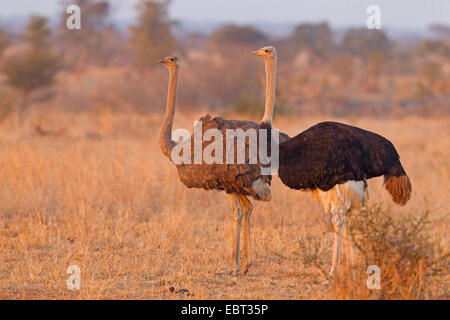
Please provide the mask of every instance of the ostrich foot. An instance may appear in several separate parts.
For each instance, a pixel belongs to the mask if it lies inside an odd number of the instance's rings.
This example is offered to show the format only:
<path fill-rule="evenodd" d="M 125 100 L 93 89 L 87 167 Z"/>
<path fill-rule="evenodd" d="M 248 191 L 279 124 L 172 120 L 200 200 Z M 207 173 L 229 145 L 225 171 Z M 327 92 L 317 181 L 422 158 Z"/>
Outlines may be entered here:
<path fill-rule="evenodd" d="M 241 269 L 239 265 L 238 264 L 235 268 L 235 269 L 230 272 L 229 271 L 229 275 L 234 276 L 240 275 Z"/>
<path fill-rule="evenodd" d="M 329 277 L 335 277 L 336 275 L 336 267 L 332 266 L 330 269 L 328 276 L 329 274 Z"/>
<path fill-rule="evenodd" d="M 242 268 L 238 271 L 237 275 L 243 275 L 247 274 L 248 271 L 251 265 L 251 263 L 247 263 L 245 264 L 244 264 L 243 268 Z"/>

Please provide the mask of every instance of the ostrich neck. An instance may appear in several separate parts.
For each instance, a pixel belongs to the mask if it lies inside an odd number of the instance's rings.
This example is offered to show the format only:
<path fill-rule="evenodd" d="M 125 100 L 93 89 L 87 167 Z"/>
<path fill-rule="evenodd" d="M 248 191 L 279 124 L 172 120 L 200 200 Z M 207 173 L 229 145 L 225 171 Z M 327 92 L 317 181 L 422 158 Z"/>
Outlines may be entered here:
<path fill-rule="evenodd" d="M 266 83 L 266 91 L 265 112 L 262 121 L 264 123 L 272 124 L 273 115 L 273 111 L 275 100 L 275 95 L 276 79 L 275 75 L 276 71 L 276 58 L 274 59 L 268 59 L 265 61 Z"/>
<path fill-rule="evenodd" d="M 172 150 L 175 145 L 171 138 L 172 130 L 172 126 L 174 118 L 176 97 L 178 70 L 177 68 L 170 69 L 169 77 L 168 94 L 166 110 L 160 132 L 159 142 L 161 149 L 166 156 L 170 159 Z"/>

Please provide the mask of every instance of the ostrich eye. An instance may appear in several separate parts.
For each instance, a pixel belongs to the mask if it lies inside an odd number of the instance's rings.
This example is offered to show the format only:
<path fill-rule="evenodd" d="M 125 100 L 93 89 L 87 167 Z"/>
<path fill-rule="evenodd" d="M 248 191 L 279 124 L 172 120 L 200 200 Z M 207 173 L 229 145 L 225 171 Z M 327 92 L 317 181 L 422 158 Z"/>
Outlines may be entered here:
<path fill-rule="evenodd" d="M 264 51 L 267 53 L 270 51 L 267 49 Z"/>

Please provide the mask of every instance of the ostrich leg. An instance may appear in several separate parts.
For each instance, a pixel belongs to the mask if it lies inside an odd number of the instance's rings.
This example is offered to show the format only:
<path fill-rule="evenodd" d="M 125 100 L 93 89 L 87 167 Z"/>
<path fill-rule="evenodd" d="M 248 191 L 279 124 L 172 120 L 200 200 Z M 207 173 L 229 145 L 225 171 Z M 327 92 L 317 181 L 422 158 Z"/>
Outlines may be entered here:
<path fill-rule="evenodd" d="M 231 194 L 230 197 L 232 205 L 232 216 L 234 221 L 234 225 L 233 244 L 232 257 L 234 261 L 234 267 L 231 273 L 233 275 L 237 275 L 240 269 L 239 261 L 240 239 L 240 235 L 242 227 L 242 221 L 244 210 L 241 204 L 240 199 L 240 195 L 236 194 Z"/>
<path fill-rule="evenodd" d="M 346 218 L 344 222 L 343 239 L 346 261 L 348 265 L 352 265 L 355 264 L 355 254 L 352 240 L 351 236 L 350 227 L 348 216 L 349 211 Z"/>
<path fill-rule="evenodd" d="M 332 215 L 332 221 L 334 229 L 333 237 L 333 246 L 332 261 L 330 270 L 329 275 L 333 277 L 336 273 L 337 266 L 339 262 L 341 246 L 342 244 L 342 236 L 344 231 L 344 227 L 345 215 L 344 211 L 340 209 L 332 209 L 331 213 Z"/>
<path fill-rule="evenodd" d="M 242 269 L 238 273 L 239 275 L 243 275 L 247 273 L 250 266 L 252 262 L 251 259 L 251 253 L 250 230 L 250 219 L 253 207 L 251 203 L 246 196 L 240 195 L 240 201 L 242 206 L 244 210 L 243 223 L 243 242 L 244 260 L 242 264 Z"/>

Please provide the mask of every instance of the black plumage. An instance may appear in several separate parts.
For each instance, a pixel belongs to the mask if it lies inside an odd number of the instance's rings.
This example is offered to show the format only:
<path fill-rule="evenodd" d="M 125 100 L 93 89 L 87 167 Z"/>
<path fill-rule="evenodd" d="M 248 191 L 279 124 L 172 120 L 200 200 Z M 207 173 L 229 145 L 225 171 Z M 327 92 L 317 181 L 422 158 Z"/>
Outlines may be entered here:
<path fill-rule="evenodd" d="M 393 144 L 385 138 L 375 133 L 352 126 L 336 122 L 321 122 L 302 132 L 288 141 L 280 144 L 280 161 L 278 173 L 283 183 L 292 189 L 308 189 L 313 190 L 317 188 L 327 191 L 337 184 L 341 184 L 350 180 L 361 181 L 383 175 L 385 175 L 386 187 L 393 197 L 396 203 L 403 204 L 409 199 L 411 191 L 409 180 L 400 162 L 399 156 Z M 389 179 L 395 179 L 401 177 L 406 177 L 396 181 L 389 191 Z"/>

